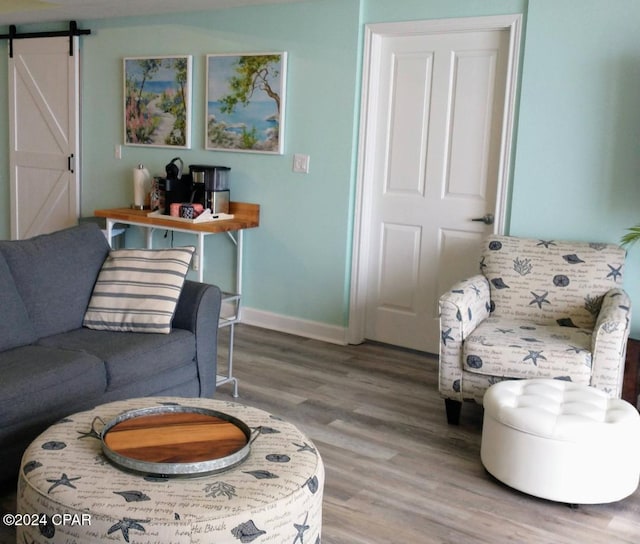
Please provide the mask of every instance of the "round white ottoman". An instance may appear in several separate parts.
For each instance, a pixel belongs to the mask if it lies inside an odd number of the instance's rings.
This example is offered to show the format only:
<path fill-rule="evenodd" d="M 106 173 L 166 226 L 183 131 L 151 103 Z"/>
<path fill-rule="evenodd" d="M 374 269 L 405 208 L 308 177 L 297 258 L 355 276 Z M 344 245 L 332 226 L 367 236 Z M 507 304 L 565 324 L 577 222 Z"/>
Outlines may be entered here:
<path fill-rule="evenodd" d="M 627 497 L 637 489 L 640 476 L 640 413 L 626 401 L 610 398 L 603 392 L 594 388 L 565 381 L 548 379 L 502 381 L 493 385 L 486 391 L 483 402 L 484 412 L 481 451 L 481 460 L 487 471 L 503 483 L 531 495 L 555 501 L 573 504 L 593 504 L 613 502 Z"/>
<path fill-rule="evenodd" d="M 30 445 L 23 457 L 18 484 L 17 513 L 37 515 L 30 525 L 17 527 L 17 541 L 41 544 L 129 543 L 134 544 L 215 544 L 320 542 L 324 472 L 322 460 L 312 442 L 293 425 L 264 411 L 230 402 L 188 398 L 157 397 L 109 403 L 88 411 L 72 415 L 49 428 Z M 247 459 L 237 466 L 218 474 L 187 478 L 150 477 L 117 469 L 103 455 L 98 433 L 106 423 L 124 411 L 167 403 L 218 410 L 241 419 L 254 431 L 260 428 Z"/>

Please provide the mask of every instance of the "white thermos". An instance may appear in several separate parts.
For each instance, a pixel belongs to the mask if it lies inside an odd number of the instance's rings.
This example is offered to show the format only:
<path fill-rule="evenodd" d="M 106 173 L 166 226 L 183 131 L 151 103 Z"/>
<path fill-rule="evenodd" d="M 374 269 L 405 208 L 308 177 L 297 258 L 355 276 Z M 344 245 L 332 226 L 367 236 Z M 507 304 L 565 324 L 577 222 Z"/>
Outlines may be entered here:
<path fill-rule="evenodd" d="M 143 164 L 139 164 L 137 168 L 133 169 L 133 186 L 134 200 L 132 208 L 137 209 L 144 209 L 147 197 L 151 189 L 151 177 L 149 171 L 145 168 Z"/>

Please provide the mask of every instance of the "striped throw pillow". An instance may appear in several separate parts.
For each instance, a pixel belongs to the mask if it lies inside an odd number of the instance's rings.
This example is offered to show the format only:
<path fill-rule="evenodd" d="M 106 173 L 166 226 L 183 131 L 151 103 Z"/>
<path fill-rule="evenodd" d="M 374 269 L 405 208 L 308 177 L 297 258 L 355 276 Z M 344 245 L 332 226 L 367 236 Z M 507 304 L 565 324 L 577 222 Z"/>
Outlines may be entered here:
<path fill-rule="evenodd" d="M 83 322 L 84 327 L 98 330 L 121 331 L 168 334 L 171 329 L 171 324 L 177 303 L 195 248 L 191 246 L 159 250 L 143 249 L 125 249 L 111 251 L 106 259 L 98 276 Z"/>

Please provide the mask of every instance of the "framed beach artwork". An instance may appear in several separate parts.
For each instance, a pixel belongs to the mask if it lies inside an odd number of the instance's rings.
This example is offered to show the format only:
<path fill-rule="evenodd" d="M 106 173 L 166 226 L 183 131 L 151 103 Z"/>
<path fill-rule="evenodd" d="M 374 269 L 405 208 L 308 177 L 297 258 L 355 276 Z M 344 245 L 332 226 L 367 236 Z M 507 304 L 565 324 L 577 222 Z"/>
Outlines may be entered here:
<path fill-rule="evenodd" d="M 191 94 L 192 56 L 164 56 L 162 57 L 131 57 L 123 59 L 124 83 L 124 145 L 182 148 L 191 148 Z"/>
<path fill-rule="evenodd" d="M 287 54 L 283 52 L 271 53 L 231 54 L 211 54 L 206 57 L 207 67 L 205 149 L 216 150 L 276 154 L 282 154 L 284 150 L 284 138 L 286 67 Z"/>

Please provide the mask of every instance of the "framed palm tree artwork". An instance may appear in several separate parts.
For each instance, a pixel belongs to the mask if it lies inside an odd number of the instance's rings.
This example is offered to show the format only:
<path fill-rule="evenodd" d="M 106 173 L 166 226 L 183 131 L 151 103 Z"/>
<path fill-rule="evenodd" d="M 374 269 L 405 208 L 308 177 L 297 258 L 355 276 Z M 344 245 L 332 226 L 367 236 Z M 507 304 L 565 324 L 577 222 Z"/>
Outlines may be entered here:
<path fill-rule="evenodd" d="M 129 57 L 123 59 L 124 83 L 124 145 L 187 148 L 191 148 L 191 94 L 192 56 L 167 56 L 165 57 Z"/>
<path fill-rule="evenodd" d="M 205 149 L 273 154 L 282 154 L 284 150 L 284 139 L 286 68 L 287 53 L 283 52 L 274 53 L 230 54 L 215 54 L 207 55 Z"/>

